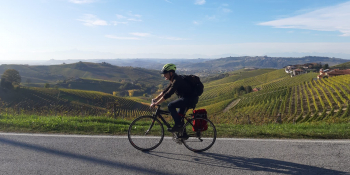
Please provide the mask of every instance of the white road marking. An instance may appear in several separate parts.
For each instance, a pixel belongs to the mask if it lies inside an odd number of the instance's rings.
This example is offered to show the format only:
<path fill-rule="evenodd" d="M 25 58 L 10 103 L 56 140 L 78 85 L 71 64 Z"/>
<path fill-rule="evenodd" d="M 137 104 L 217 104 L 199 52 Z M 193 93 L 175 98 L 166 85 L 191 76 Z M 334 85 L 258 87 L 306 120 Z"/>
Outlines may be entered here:
<path fill-rule="evenodd" d="M 350 139 L 330 139 L 324 140 L 316 139 L 318 140 L 302 139 L 261 139 L 241 138 L 218 138 L 215 140 L 226 141 L 253 141 L 274 142 L 301 142 L 322 143 L 350 143 Z M 122 139 L 126 139 L 129 137 L 127 136 L 119 136 L 99 135 L 89 135 L 59 134 L 47 134 L 27 133 L 1 133 L 0 131 L 0 136 L 23 136 L 44 137 L 57 137 L 78 138 L 111 138 Z M 172 139 L 172 137 L 164 137 L 164 139 Z M 147 138 L 156 138 L 151 136 L 149 137 L 144 137 Z"/>

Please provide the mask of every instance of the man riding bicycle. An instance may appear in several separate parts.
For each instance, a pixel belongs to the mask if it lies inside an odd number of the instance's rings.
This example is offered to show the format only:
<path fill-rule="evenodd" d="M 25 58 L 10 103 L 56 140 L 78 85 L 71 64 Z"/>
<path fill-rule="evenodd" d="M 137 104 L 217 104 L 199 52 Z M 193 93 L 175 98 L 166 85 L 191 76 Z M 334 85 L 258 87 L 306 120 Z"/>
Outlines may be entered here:
<path fill-rule="evenodd" d="M 186 82 L 183 77 L 175 73 L 176 67 L 174 64 L 169 63 L 164 65 L 161 71 L 165 79 L 170 81 L 169 85 L 154 99 L 152 101 L 151 107 L 158 105 L 163 102 L 167 99 L 171 97 L 175 92 L 179 98 L 173 101 L 168 104 L 168 109 L 175 123 L 173 127 L 168 129 L 168 131 L 173 132 L 177 132 L 181 131 L 184 122 L 182 118 L 185 114 L 187 109 L 194 108 L 198 101 L 198 96 L 194 94 L 191 85 Z M 177 108 L 180 110 L 176 111 L 176 109 Z"/>

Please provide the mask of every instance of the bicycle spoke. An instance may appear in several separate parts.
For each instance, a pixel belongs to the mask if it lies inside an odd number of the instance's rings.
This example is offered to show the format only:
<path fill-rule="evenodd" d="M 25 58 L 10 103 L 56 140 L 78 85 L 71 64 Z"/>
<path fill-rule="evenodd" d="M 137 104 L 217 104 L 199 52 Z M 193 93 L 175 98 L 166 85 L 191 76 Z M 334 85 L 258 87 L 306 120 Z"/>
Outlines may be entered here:
<path fill-rule="evenodd" d="M 204 151 L 208 149 L 215 143 L 216 137 L 216 131 L 215 127 L 211 121 L 207 119 L 199 119 L 197 118 L 196 120 L 205 120 L 208 126 L 204 131 L 194 131 L 193 125 L 194 119 L 190 120 L 184 127 L 189 138 L 184 140 L 183 142 L 186 147 L 192 151 L 197 152 L 199 152 Z M 192 126 L 191 124 L 190 122 L 192 122 Z"/>
<path fill-rule="evenodd" d="M 150 150 L 154 149 L 160 145 L 163 139 L 164 135 L 164 130 L 162 125 L 159 120 L 155 119 L 151 116 L 143 116 L 134 120 L 130 125 L 128 133 L 128 137 L 131 144 L 137 149 L 144 151 Z"/>

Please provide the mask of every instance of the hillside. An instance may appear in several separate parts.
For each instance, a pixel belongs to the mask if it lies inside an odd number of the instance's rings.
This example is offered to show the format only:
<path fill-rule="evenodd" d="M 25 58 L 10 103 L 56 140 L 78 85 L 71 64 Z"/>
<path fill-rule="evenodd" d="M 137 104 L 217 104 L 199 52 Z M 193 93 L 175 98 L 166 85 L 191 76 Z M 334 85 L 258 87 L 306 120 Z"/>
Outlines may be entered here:
<path fill-rule="evenodd" d="M 78 116 L 76 115 L 85 116 L 91 115 L 98 116 L 113 116 L 126 118 L 127 117 L 133 117 L 136 115 L 142 115 L 150 113 L 149 105 L 125 98 L 113 96 L 102 92 L 64 89 L 31 88 L 23 88 L 25 87 L 14 90 L 8 90 L 0 89 L 0 109 L 5 110 L 8 112 L 17 113 L 30 113 L 44 115 L 58 115 Z"/>
<path fill-rule="evenodd" d="M 0 65 L 0 74 L 2 74 L 5 70 L 10 69 L 17 69 L 22 77 L 22 83 L 25 83 L 29 78 L 32 83 L 55 83 L 59 80 L 63 81 L 63 80 L 71 78 L 82 78 L 97 79 L 114 81 L 119 82 L 136 82 L 143 83 L 147 85 L 159 84 L 161 82 L 162 78 L 156 70 L 150 70 L 141 68 L 125 67 L 114 66 L 110 64 L 106 63 L 100 63 L 78 62 L 79 63 L 44 66 L 40 66 L 18 65 L 5 65 L 7 64 Z"/>
<path fill-rule="evenodd" d="M 183 69 L 188 69 L 195 70 L 203 75 L 208 75 L 212 72 L 226 72 L 241 69 L 246 67 L 265 68 L 269 68 L 280 69 L 288 65 L 292 65 L 317 62 L 316 63 L 322 62 L 320 63 L 324 64 L 328 64 L 331 66 L 347 62 L 347 60 L 336 58 L 309 56 L 300 58 L 282 57 L 269 57 L 265 56 L 257 57 L 252 57 L 246 56 L 244 57 L 230 57 L 211 60 L 200 63 L 192 64 L 183 67 Z"/>
<path fill-rule="evenodd" d="M 232 123 L 269 123 L 277 121 L 279 113 L 281 117 L 279 122 L 305 122 L 325 120 L 340 121 L 349 119 L 350 113 L 349 103 L 350 97 L 350 75 L 344 75 L 326 79 L 312 80 L 306 74 L 293 77 L 290 81 L 284 80 L 277 84 L 271 85 L 261 91 L 248 94 L 239 97 L 240 100 L 238 104 L 232 108 L 229 112 L 220 114 L 221 119 L 225 121 L 232 121 Z M 300 79 L 295 79 L 297 77 Z"/>
<path fill-rule="evenodd" d="M 332 66 L 331 67 L 331 68 L 335 69 L 333 68 L 346 69 L 350 69 L 350 62 L 346 62 L 344 63 Z"/>
<path fill-rule="evenodd" d="M 236 81 L 231 80 L 237 78 L 234 76 L 228 77 L 210 82 L 204 84 L 205 87 L 204 92 L 200 99 L 199 103 L 197 104 L 197 108 L 206 108 L 211 113 L 217 114 L 222 112 L 229 104 L 247 92 L 238 90 L 241 86 L 244 87 L 250 86 L 253 88 L 257 87 L 262 91 L 273 88 L 278 88 L 293 85 L 296 83 L 304 82 L 316 77 L 317 73 L 311 73 L 305 74 L 291 78 L 290 75 L 285 73 L 283 69 L 275 70 L 267 69 L 262 69 L 258 70 L 255 70 L 248 73 L 242 73 L 245 77 Z M 252 92 L 248 94 L 254 94 L 257 92 Z"/>

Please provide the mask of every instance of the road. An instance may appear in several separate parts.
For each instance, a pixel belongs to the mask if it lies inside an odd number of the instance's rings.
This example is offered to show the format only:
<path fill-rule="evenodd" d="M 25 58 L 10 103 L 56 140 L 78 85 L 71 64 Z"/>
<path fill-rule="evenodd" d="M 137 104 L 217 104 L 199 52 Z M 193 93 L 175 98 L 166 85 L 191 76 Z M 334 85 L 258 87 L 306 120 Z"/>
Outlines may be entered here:
<path fill-rule="evenodd" d="M 188 150 L 182 145 L 175 144 L 170 138 L 166 138 L 158 148 L 149 152 L 142 152 L 135 149 L 129 144 L 127 137 L 123 136 L 95 136 L 71 135 L 28 134 L 0 133 L 0 174 L 107 174 L 197 174 L 269 174 L 336 174 L 350 174 L 350 140 L 289 140 L 267 139 L 218 139 L 211 149 L 203 153 L 194 153 Z"/>

